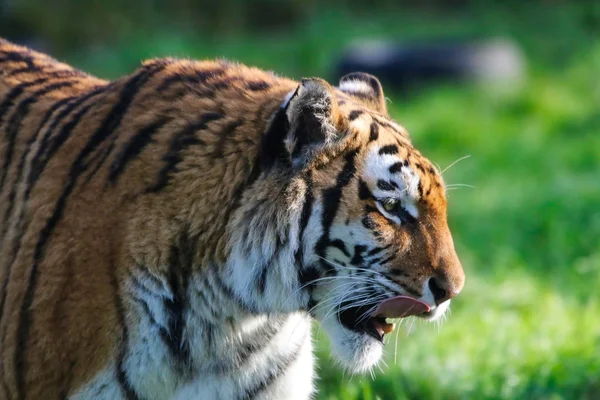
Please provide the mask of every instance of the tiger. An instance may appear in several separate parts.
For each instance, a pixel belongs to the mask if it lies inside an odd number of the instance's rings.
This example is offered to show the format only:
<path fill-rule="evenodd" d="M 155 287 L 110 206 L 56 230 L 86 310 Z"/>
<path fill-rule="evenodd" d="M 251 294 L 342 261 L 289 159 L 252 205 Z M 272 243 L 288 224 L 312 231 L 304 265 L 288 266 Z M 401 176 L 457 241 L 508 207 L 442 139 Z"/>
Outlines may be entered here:
<path fill-rule="evenodd" d="M 110 81 L 96 78 L 38 52 L 0 39 L 0 399 L 127 399 L 310 399 L 317 394 L 311 327 L 316 319 L 329 339 L 332 356 L 347 372 L 364 374 L 382 360 L 384 337 L 395 329 L 391 318 L 439 319 L 463 287 L 465 278 L 448 224 L 445 186 L 439 169 L 413 146 L 407 130 L 390 118 L 380 80 L 369 74 L 357 71 L 341 78 L 337 87 L 318 77 L 296 81 L 233 61 L 162 58 L 145 61 L 132 74 Z"/>

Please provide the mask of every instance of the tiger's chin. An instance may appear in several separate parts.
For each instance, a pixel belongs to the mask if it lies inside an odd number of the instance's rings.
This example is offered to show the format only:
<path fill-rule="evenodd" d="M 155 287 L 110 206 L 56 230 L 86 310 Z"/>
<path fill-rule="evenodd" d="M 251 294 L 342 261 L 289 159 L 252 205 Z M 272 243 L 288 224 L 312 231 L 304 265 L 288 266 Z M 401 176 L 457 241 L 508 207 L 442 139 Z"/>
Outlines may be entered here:
<path fill-rule="evenodd" d="M 333 358 L 343 366 L 347 370 L 352 373 L 360 374 L 369 371 L 381 360 L 383 352 L 383 342 L 369 333 L 361 331 L 357 331 L 344 327 L 336 317 L 331 317 L 321 322 L 321 326 L 325 331 L 329 339 Z"/>

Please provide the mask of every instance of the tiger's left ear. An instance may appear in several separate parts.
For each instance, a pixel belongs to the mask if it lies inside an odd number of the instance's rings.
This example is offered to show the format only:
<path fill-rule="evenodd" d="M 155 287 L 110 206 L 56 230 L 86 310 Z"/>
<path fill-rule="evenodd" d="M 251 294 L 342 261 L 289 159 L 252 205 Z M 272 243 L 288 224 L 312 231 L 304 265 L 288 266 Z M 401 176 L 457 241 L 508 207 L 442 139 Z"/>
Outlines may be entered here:
<path fill-rule="evenodd" d="M 303 79 L 289 100 L 285 108 L 289 128 L 285 142 L 285 146 L 292 159 L 293 165 L 298 166 L 303 165 L 316 154 L 334 144 L 346 134 L 348 120 L 339 110 L 334 90 L 327 82 L 319 78 Z"/>
<path fill-rule="evenodd" d="M 368 107 L 384 115 L 387 115 L 387 109 L 383 89 L 380 82 L 375 76 L 361 72 L 355 72 L 345 75 L 340 79 L 339 88 L 341 91 L 351 96 Z"/>

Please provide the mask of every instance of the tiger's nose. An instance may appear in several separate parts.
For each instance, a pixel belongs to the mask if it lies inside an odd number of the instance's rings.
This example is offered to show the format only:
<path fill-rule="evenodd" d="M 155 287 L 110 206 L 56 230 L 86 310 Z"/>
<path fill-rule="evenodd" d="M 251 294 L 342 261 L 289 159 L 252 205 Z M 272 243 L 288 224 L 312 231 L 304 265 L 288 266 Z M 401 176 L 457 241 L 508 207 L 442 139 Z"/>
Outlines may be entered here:
<path fill-rule="evenodd" d="M 461 292 L 464 282 L 464 278 L 458 281 L 453 279 L 449 279 L 445 276 L 432 276 L 428 282 L 428 286 L 434 298 L 436 305 L 438 305 L 444 302 L 453 298 Z"/>

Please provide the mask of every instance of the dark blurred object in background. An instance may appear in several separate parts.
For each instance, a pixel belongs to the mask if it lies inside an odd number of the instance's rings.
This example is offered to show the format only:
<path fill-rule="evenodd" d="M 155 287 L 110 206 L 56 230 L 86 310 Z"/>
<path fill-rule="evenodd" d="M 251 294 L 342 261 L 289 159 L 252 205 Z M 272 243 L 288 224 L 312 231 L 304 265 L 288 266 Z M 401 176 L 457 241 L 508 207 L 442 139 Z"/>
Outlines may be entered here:
<path fill-rule="evenodd" d="M 398 43 L 377 41 L 359 42 L 352 45 L 343 53 L 337 65 L 336 79 L 353 71 L 367 72 L 379 77 L 385 84 L 402 91 L 408 91 L 436 83 L 473 81 L 480 82 L 499 82 L 509 84 L 521 81 L 525 73 L 525 63 L 521 51 L 513 42 L 503 39 L 475 41 L 435 41 L 408 43 Z"/>

